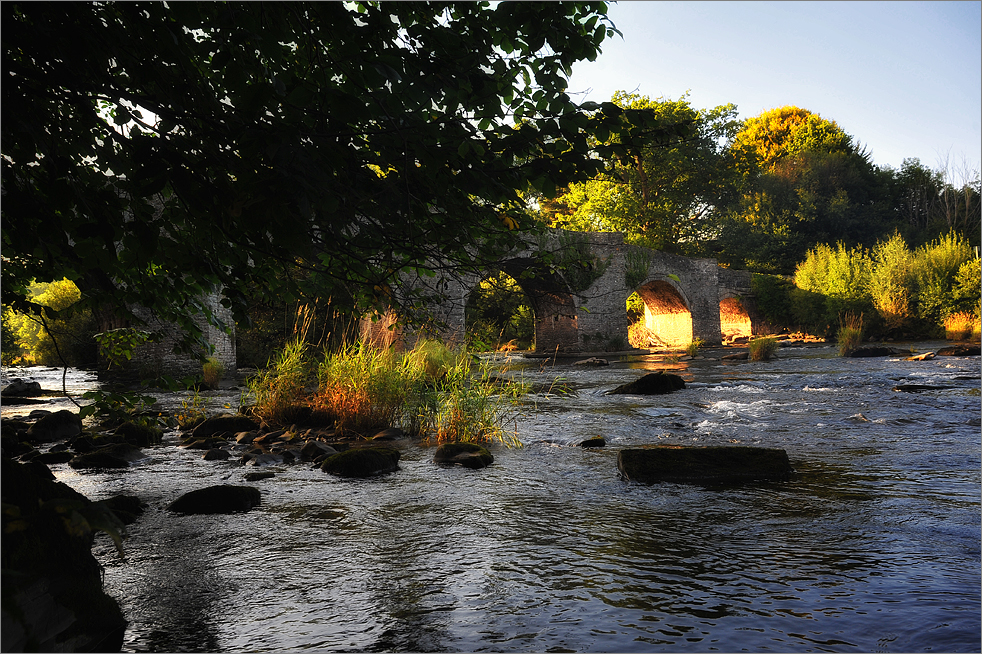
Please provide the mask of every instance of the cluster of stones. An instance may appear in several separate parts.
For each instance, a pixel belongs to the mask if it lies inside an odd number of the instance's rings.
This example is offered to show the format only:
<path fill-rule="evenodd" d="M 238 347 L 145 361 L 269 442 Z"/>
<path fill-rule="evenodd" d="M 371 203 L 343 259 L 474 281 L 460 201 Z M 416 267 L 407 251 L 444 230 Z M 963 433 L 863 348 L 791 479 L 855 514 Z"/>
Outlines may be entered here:
<path fill-rule="evenodd" d="M 235 458 L 245 466 L 258 467 L 283 464 L 304 463 L 312 464 L 329 473 L 344 477 L 366 477 L 397 470 L 401 452 L 393 446 L 410 438 L 399 428 L 382 429 L 369 437 L 341 438 L 334 429 L 292 427 L 285 429 L 274 429 L 247 416 L 238 415 L 209 418 L 196 426 L 181 442 L 183 448 L 204 450 L 203 458 L 207 460 L 227 460 Z M 438 447 L 433 461 L 473 468 L 485 467 L 494 459 L 485 447 L 472 444 L 447 443 Z M 254 480 L 273 475 L 271 473 L 250 473 L 245 479 Z"/>

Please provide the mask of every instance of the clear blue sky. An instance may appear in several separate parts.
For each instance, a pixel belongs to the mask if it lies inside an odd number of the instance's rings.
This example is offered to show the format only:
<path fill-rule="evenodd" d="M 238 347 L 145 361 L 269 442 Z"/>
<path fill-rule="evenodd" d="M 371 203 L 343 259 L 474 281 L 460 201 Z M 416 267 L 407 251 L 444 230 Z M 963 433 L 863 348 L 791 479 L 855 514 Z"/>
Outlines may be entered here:
<path fill-rule="evenodd" d="M 875 163 L 899 168 L 904 158 L 915 157 L 935 169 L 946 154 L 955 168 L 965 163 L 977 170 L 982 162 L 982 2 L 671 2 L 631 1 L 611 4 L 608 14 L 623 35 L 605 39 L 602 53 L 595 62 L 582 61 L 574 65 L 569 90 L 575 102 L 609 100 L 616 90 L 634 91 L 650 97 L 679 98 L 689 89 L 691 106 L 701 109 L 734 102 L 742 119 L 782 105 L 796 105 L 834 121 L 869 149 Z"/>

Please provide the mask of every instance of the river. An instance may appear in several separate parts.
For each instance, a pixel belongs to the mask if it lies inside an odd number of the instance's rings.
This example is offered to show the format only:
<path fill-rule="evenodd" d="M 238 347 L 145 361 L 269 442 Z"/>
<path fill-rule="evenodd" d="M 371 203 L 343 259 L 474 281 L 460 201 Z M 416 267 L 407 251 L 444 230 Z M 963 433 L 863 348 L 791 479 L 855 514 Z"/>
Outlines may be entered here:
<path fill-rule="evenodd" d="M 692 361 L 671 362 L 659 356 L 629 357 L 599 369 L 513 357 L 502 361 L 509 373 L 538 384 L 561 378 L 575 394 L 531 395 L 514 423 L 524 448 L 493 447 L 495 463 L 482 471 L 434 466 L 432 448 L 413 445 L 404 450 L 399 472 L 366 480 L 341 480 L 304 465 L 281 467 L 274 478 L 252 483 L 263 492 L 260 508 L 230 516 L 175 516 L 163 508 L 187 490 L 220 483 L 241 483 L 246 470 L 234 463 L 203 461 L 200 452 L 178 449 L 176 431 L 128 470 L 88 472 L 52 465 L 57 478 L 95 500 L 122 493 L 139 495 L 150 507 L 129 529 L 122 563 L 109 540 L 99 537 L 93 550 L 105 568 L 105 589 L 119 601 L 129 622 L 125 651 L 429 651 L 554 652 L 705 651 L 856 652 L 978 651 L 980 640 L 980 453 L 980 357 L 840 359 L 830 345 L 783 347 L 771 362 L 721 362 L 718 349 Z M 617 450 L 649 443 L 760 445 L 785 448 L 797 473 L 790 481 L 722 487 L 624 482 L 617 474 Z M 650 370 L 668 368 L 682 375 L 688 387 L 669 396 L 607 396 L 607 391 Z M 211 396 L 213 413 L 239 400 L 234 388 Z M 607 437 L 606 449 L 582 449 L 574 445 L 597 434 Z M 940 387 L 915 393 L 893 391 L 900 383 Z M 918 343 L 918 350 L 938 349 L 943 343 Z"/>

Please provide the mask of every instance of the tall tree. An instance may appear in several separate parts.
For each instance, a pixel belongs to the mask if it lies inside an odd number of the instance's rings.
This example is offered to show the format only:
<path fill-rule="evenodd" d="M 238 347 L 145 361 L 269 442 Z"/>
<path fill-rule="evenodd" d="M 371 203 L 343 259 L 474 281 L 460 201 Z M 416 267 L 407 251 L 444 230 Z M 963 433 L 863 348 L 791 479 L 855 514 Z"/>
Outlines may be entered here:
<path fill-rule="evenodd" d="M 735 190 L 736 155 L 725 148 L 738 126 L 735 106 L 731 104 L 708 110 L 694 109 L 685 95 L 678 100 L 656 99 L 620 91 L 611 99 L 615 105 L 630 111 L 650 111 L 666 124 L 677 125 L 675 133 L 652 135 L 646 140 L 635 140 L 628 151 L 617 154 L 609 171 L 593 179 L 572 184 L 553 201 L 540 202 L 544 217 L 553 225 L 579 230 L 624 232 L 629 241 L 668 251 L 696 253 L 710 215 L 719 206 L 727 203 Z M 614 135 L 609 138 L 609 143 L 619 143 L 622 137 Z"/>
<path fill-rule="evenodd" d="M 790 273 L 810 248 L 817 244 L 841 241 L 850 246 L 860 244 L 870 246 L 892 229 L 889 172 L 882 171 L 872 164 L 869 154 L 836 124 L 804 109 L 788 105 L 746 120 L 733 142 L 732 149 L 747 166 L 745 177 L 751 180 L 744 193 L 730 209 L 720 226 L 717 254 L 724 262 L 747 266 L 761 272 Z"/>
<path fill-rule="evenodd" d="M 514 244 L 528 224 L 520 192 L 532 185 L 542 192 L 597 174 L 603 164 L 590 156 L 587 137 L 595 128 L 618 131 L 624 123 L 595 102 L 578 108 L 564 91 L 574 62 L 597 57 L 604 39 L 614 33 L 603 2 L 535 3 L 196 3 L 37 3 L 3 2 L 2 241 L 4 302 L 28 310 L 27 283 L 68 277 L 78 283 L 85 304 L 109 304 L 118 311 L 139 303 L 195 332 L 191 318 L 202 292 L 220 286 L 237 318 L 244 318 L 245 294 L 251 287 L 281 298 L 315 293 L 352 306 L 368 306 L 408 271 L 429 271 L 437 265 L 476 266 Z"/>

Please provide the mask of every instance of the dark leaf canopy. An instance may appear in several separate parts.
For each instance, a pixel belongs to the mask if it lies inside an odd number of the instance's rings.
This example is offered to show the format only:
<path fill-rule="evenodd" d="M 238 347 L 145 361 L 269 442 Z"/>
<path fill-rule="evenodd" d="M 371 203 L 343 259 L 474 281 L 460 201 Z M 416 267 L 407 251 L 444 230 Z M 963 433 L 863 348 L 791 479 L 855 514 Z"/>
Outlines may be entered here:
<path fill-rule="evenodd" d="M 613 33 L 604 3 L 349 3 L 3 3 L 2 8 L 4 34 L 2 128 L 4 302 L 22 302 L 28 281 L 73 278 L 88 302 L 121 308 L 136 302 L 187 325 L 199 294 L 220 285 L 240 319 L 245 290 L 257 287 L 280 298 L 320 293 L 352 307 L 366 307 L 407 271 L 480 264 L 511 246 L 530 225 L 521 197 L 529 188 L 547 192 L 598 173 L 602 164 L 589 152 L 588 137 L 596 130 L 624 132 L 625 120 L 599 106 L 576 107 L 564 90 L 573 63 L 597 58 L 602 40 Z M 658 128 L 637 117 L 638 130 Z"/>

